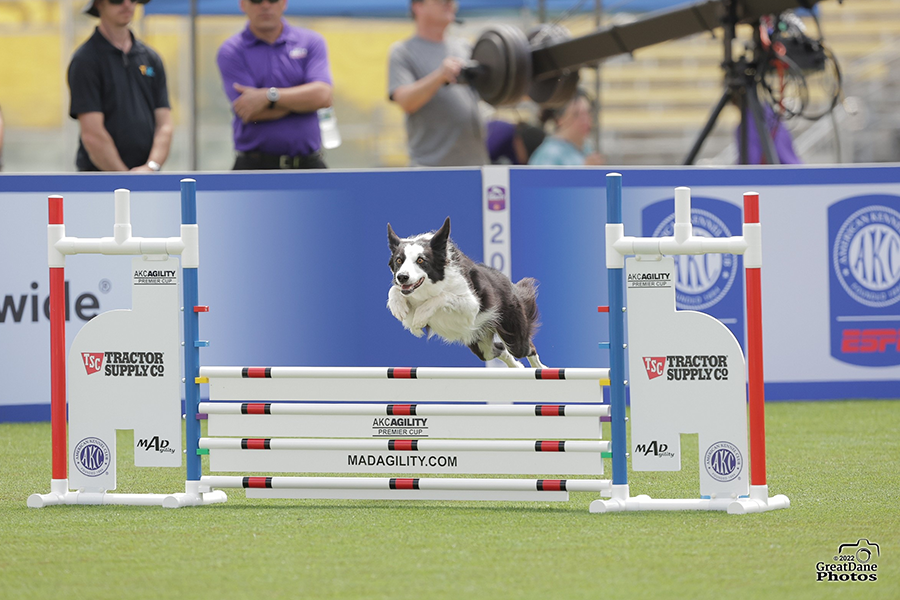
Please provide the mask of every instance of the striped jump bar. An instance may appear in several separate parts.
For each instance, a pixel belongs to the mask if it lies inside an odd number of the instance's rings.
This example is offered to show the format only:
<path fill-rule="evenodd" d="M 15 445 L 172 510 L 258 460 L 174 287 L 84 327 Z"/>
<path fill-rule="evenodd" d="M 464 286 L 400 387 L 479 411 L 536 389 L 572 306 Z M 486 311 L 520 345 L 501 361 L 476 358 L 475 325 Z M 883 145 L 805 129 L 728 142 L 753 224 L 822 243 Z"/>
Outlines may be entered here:
<path fill-rule="evenodd" d="M 608 418 L 610 414 L 609 405 L 589 404 L 571 404 L 567 405 L 547 404 L 494 405 L 480 404 L 444 404 L 434 403 L 412 404 L 338 403 L 247 402 L 200 402 L 198 411 L 203 414 L 236 415 L 359 415 L 382 416 L 471 416 L 475 417 L 490 416 L 509 417 L 520 416 L 557 417 L 593 417 Z"/>
<path fill-rule="evenodd" d="M 611 489 L 610 480 L 562 479 L 500 479 L 478 478 L 474 479 L 454 478 L 386 478 L 364 477 L 306 477 L 202 476 L 201 485 L 218 488 L 308 489 L 381 490 L 443 490 L 466 491 L 509 491 L 532 492 L 536 491 L 559 492 L 603 492 Z"/>
<path fill-rule="evenodd" d="M 210 378 L 257 378 L 264 379 L 279 378 L 390 379 L 431 379 L 527 380 L 609 380 L 609 369 L 591 368 L 488 369 L 475 367 L 468 368 L 438 367 L 246 367 L 200 367 L 200 376 Z"/>
<path fill-rule="evenodd" d="M 200 438 L 198 448 L 212 450 L 329 450 L 366 451 L 452 452 L 469 451 L 492 452 L 585 452 L 606 453 L 610 451 L 611 442 L 597 440 L 577 441 L 483 440 L 443 440 L 429 439 L 393 440 L 377 439 L 261 438 Z"/>

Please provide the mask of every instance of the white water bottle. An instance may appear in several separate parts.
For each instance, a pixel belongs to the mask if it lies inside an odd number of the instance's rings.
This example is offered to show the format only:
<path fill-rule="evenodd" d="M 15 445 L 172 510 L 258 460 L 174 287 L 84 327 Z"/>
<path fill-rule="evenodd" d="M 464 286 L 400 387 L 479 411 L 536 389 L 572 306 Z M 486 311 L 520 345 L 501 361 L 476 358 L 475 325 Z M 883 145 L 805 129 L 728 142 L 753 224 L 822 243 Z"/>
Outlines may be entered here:
<path fill-rule="evenodd" d="M 338 130 L 336 117 L 332 107 L 317 110 L 321 136 L 322 144 L 325 149 L 333 149 L 339 147 L 342 142 L 339 130 Z"/>

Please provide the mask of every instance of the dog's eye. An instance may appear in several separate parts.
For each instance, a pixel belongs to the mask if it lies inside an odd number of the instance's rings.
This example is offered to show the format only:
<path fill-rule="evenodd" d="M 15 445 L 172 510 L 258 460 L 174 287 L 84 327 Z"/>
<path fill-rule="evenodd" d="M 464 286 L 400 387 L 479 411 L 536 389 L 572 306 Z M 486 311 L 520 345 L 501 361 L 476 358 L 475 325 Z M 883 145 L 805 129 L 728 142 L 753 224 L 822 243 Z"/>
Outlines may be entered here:
<path fill-rule="evenodd" d="M 397 265 L 402 265 L 403 261 L 403 259 L 399 257 L 395 261 Z"/>
<path fill-rule="evenodd" d="M 417 265 L 418 264 L 424 264 L 424 258 L 420 257 L 416 260 Z"/>

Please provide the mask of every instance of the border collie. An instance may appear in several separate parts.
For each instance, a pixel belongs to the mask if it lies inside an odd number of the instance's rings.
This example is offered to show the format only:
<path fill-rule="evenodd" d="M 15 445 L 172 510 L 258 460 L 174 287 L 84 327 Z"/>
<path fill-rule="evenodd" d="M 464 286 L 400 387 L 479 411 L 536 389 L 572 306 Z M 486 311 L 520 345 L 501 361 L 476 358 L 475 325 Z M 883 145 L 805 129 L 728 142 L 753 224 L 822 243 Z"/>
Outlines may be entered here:
<path fill-rule="evenodd" d="M 389 223 L 387 227 L 393 283 L 388 294 L 387 308 L 416 337 L 437 335 L 447 341 L 465 344 L 482 361 L 499 358 L 510 367 L 525 368 L 517 359 L 526 358 L 532 368 L 544 368 L 531 341 L 537 327 L 536 280 L 527 277 L 514 284 L 501 272 L 483 264 L 477 264 L 459 250 L 449 238 L 450 222 L 449 216 L 439 230 L 406 238 L 397 236 Z"/>

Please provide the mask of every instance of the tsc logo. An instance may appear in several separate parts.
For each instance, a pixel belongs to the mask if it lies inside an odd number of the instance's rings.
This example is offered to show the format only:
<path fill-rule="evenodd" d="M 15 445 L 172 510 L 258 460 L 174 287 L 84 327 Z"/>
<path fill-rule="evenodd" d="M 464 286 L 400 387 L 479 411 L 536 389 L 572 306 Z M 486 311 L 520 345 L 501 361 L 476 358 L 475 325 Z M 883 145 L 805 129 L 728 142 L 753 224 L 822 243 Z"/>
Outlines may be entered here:
<path fill-rule="evenodd" d="M 158 436 L 155 436 L 149 439 L 143 438 L 139 440 L 136 445 L 136 449 L 142 449 L 145 451 L 153 450 L 160 453 L 171 454 L 175 452 L 175 448 L 170 447 L 170 440 L 162 439 Z"/>
<path fill-rule="evenodd" d="M 666 357 L 643 357 L 644 365 L 649 379 L 651 380 L 663 375 L 665 371 Z"/>
<path fill-rule="evenodd" d="M 647 444 L 636 444 L 635 449 L 635 454 L 641 453 L 645 456 L 652 454 L 658 457 L 670 457 L 674 456 L 674 452 L 668 452 L 668 445 L 655 440 Z"/>
<path fill-rule="evenodd" d="M 104 353 L 82 352 L 82 357 L 86 372 L 89 375 L 99 372 L 102 368 L 103 363 Z"/>
<path fill-rule="evenodd" d="M 710 446 L 705 455 L 705 466 L 708 474 L 714 479 L 721 482 L 725 482 L 732 481 L 740 475 L 743 463 L 742 456 L 738 448 L 732 443 L 725 441 L 721 441 Z"/>
<path fill-rule="evenodd" d="M 835 274 L 841 286 L 848 295 L 861 304 L 875 308 L 890 306 L 900 301 L 900 213 L 886 206 L 870 205 L 855 211 L 843 223 L 835 236 L 832 261 Z"/>
<path fill-rule="evenodd" d="M 878 329 L 844 329 L 840 347 L 843 353 L 884 353 L 889 351 L 900 352 L 900 330 L 890 328 Z"/>
<path fill-rule="evenodd" d="M 505 209 L 506 205 L 506 191 L 505 187 L 498 185 L 492 185 L 487 188 L 488 209 L 494 211 L 501 211 Z"/>
<path fill-rule="evenodd" d="M 89 477 L 94 477 L 102 475 L 106 473 L 110 464 L 111 457 L 109 448 L 105 442 L 99 438 L 93 437 L 89 437 L 80 441 L 75 447 L 72 455 L 75 466 L 81 473 Z"/>

